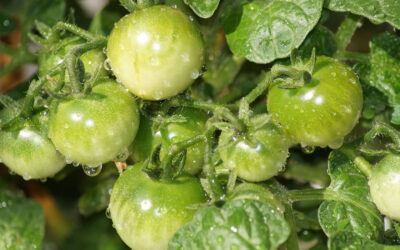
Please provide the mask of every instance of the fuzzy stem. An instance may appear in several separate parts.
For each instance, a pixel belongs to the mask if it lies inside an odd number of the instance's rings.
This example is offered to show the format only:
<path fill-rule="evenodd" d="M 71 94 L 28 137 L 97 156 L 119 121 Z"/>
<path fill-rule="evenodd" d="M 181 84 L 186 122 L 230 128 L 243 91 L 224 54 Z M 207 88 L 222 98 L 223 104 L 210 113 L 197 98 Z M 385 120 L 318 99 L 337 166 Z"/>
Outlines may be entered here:
<path fill-rule="evenodd" d="M 351 41 L 353 35 L 356 30 L 360 25 L 361 23 L 362 17 L 350 13 L 346 15 L 346 16 L 335 35 L 335 40 L 337 47 L 337 53 L 341 53 L 345 51 L 348 45 Z"/>
<path fill-rule="evenodd" d="M 190 147 L 202 141 L 204 141 L 204 135 L 199 135 L 188 139 L 174 144 L 169 147 L 169 149 L 168 153 L 162 161 L 161 164 L 161 168 L 163 171 L 162 179 L 166 182 L 168 182 L 172 181 L 174 174 L 173 167 L 172 169 L 171 163 L 175 155 L 176 155 L 189 147 Z"/>

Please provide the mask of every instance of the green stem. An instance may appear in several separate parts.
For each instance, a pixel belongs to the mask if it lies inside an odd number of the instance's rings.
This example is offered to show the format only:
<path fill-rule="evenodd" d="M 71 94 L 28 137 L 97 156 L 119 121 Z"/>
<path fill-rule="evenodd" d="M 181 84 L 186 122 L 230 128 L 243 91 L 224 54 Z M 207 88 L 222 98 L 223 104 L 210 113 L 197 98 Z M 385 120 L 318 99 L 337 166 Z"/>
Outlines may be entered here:
<path fill-rule="evenodd" d="M 285 203 L 285 211 L 284 216 L 289 225 L 291 229 L 291 232 L 287 241 L 286 242 L 286 249 L 289 250 L 299 250 L 298 241 L 296 229 L 295 218 L 294 220 L 293 210 L 291 204 Z"/>
<path fill-rule="evenodd" d="M 106 46 L 107 40 L 103 38 L 98 38 L 100 39 L 97 39 L 82 45 L 79 45 L 70 50 L 65 59 L 65 64 L 69 75 L 69 79 L 71 83 L 73 90 L 74 93 L 78 93 L 82 90 L 82 85 L 79 79 L 76 68 L 80 55 L 88 51 Z"/>
<path fill-rule="evenodd" d="M 174 170 L 171 165 L 172 160 L 175 156 L 176 155 L 189 147 L 190 147 L 200 142 L 205 140 L 204 135 L 199 135 L 188 139 L 171 145 L 169 148 L 168 154 L 165 156 L 161 163 L 161 168 L 163 171 L 162 179 L 166 182 L 168 182 L 172 181 L 174 174 Z"/>
<path fill-rule="evenodd" d="M 38 96 L 41 90 L 44 83 L 45 82 L 43 78 L 40 78 L 40 79 L 32 81 L 29 86 L 26 96 L 23 103 L 22 110 L 22 115 L 26 117 L 28 117 L 32 114 L 33 110 L 33 106 L 35 97 Z"/>
<path fill-rule="evenodd" d="M 137 6 L 138 5 L 134 3 L 133 0 L 120 0 L 121 5 L 130 12 L 133 12 L 136 8 Z"/>
<path fill-rule="evenodd" d="M 254 101 L 260 96 L 264 93 L 265 93 L 273 79 L 273 75 L 271 72 L 267 72 L 264 77 L 262 81 L 257 85 L 257 87 L 252 90 L 249 94 L 242 98 L 243 99 L 248 103 L 250 104 Z M 235 103 L 239 108 L 240 104 L 240 100 Z"/>
<path fill-rule="evenodd" d="M 360 25 L 361 23 L 362 17 L 350 13 L 346 15 L 346 16 L 335 35 L 335 40 L 337 47 L 337 53 L 341 53 L 345 51 L 348 45 L 351 41 L 353 35 L 356 30 Z"/>
<path fill-rule="evenodd" d="M 353 52 L 347 51 L 345 51 L 339 54 L 338 53 L 334 56 L 337 58 L 343 60 L 357 60 L 363 62 L 367 62 L 369 59 L 369 54 L 365 53 Z"/>
<path fill-rule="evenodd" d="M 200 109 L 213 112 L 216 115 L 218 115 L 232 123 L 239 131 L 244 131 L 246 127 L 244 123 L 240 120 L 226 107 L 222 105 L 218 104 L 199 101 L 187 100 L 178 97 L 171 100 L 168 104 L 172 106 L 179 107 L 181 106 L 193 108 Z"/>
<path fill-rule="evenodd" d="M 86 40 L 90 41 L 97 40 L 99 37 L 85 30 L 80 28 L 75 25 L 68 23 L 62 22 L 58 22 L 57 24 L 53 26 L 53 33 L 55 34 L 57 32 L 54 32 L 54 31 L 59 30 L 66 30 L 85 39 Z"/>
<path fill-rule="evenodd" d="M 209 182 L 213 196 L 219 200 L 224 198 L 224 192 L 217 178 L 215 167 L 212 161 L 212 149 L 213 143 L 212 136 L 215 130 L 213 127 L 212 129 L 208 129 L 205 134 L 205 147 L 204 162 L 203 171 L 206 177 Z"/>
<path fill-rule="evenodd" d="M 289 198 L 292 202 L 310 200 L 325 200 L 329 199 L 330 195 L 329 194 L 329 190 L 325 189 L 304 189 L 302 190 L 292 190 L 288 191 L 288 194 Z"/>
<path fill-rule="evenodd" d="M 355 163 L 356 167 L 365 175 L 369 178 L 370 178 L 372 171 L 372 166 L 365 158 L 358 154 L 354 148 L 350 146 L 344 146 L 339 150 L 343 153 L 351 160 Z"/>

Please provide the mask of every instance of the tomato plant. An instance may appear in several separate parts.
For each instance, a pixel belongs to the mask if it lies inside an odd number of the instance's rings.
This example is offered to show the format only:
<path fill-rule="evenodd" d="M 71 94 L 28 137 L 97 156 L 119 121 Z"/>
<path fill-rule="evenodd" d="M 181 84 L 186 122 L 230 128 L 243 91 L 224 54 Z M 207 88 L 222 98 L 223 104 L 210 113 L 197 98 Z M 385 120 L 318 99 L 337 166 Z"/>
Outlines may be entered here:
<path fill-rule="evenodd" d="M 108 80 L 95 86 L 90 94 L 86 97 L 65 101 L 60 101 L 50 114 L 49 132 L 49 136 L 57 149 L 68 159 L 77 163 L 92 166 L 98 166 L 106 162 L 116 159 L 118 155 L 124 152 L 132 142 L 139 126 L 139 112 L 135 100 L 127 91 L 112 80 Z"/>
<path fill-rule="evenodd" d="M 364 0 L 206 0 L 130 0 L 108 1 L 103 9 L 91 9 L 87 3 L 96 1 L 36 0 L 29 1 L 9 0 L 0 2 L 0 249 L 162 249 L 240 249 L 297 250 L 306 247 L 313 249 L 396 249 L 400 243 L 399 185 L 398 181 L 400 145 L 400 35 L 400 5 L 396 1 Z M 64 165 L 82 166 L 82 170 Z"/>
<path fill-rule="evenodd" d="M 203 63 L 204 46 L 201 36 L 194 23 L 184 14 L 180 11 L 167 6 L 155 6 L 135 11 L 118 21 L 110 35 L 107 46 L 107 55 L 109 59 L 112 70 L 116 76 L 132 93 L 146 100 L 162 100 L 178 94 L 184 90 L 200 75 L 201 67 Z"/>
<path fill-rule="evenodd" d="M 294 89 L 283 89 L 278 86 L 274 86 L 269 90 L 267 99 L 268 107 L 268 111 L 272 114 L 273 118 L 281 124 L 284 131 L 290 138 L 304 146 L 328 146 L 332 148 L 337 148 L 341 146 L 344 138 L 355 126 L 360 116 L 363 104 L 362 89 L 357 77 L 348 66 L 334 59 L 323 57 L 318 57 L 314 69 L 311 82 L 302 87 Z"/>
<path fill-rule="evenodd" d="M 135 249 L 166 249 L 169 241 L 175 231 L 191 219 L 196 210 L 189 207 L 206 201 L 206 197 L 198 179 L 188 176 L 182 176 L 169 183 L 165 183 L 152 179 L 141 170 L 143 163 L 128 167 L 128 168 L 118 179 L 113 188 L 110 201 L 110 210 L 112 221 L 119 235 L 128 246 Z"/>

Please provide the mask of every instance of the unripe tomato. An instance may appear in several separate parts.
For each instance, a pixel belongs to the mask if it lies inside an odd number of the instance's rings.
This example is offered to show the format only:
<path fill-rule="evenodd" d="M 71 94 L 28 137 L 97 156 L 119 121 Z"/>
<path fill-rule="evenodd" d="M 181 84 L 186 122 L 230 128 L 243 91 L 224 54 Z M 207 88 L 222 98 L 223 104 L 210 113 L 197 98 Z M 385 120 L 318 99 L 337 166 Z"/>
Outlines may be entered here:
<path fill-rule="evenodd" d="M 205 194 L 198 179 L 190 176 L 181 176 L 168 183 L 154 180 L 141 171 L 142 162 L 133 166 L 129 166 L 121 175 L 116 182 L 112 191 L 109 207 L 113 224 L 119 235 L 128 246 L 133 249 L 142 250 L 167 249 L 169 240 L 178 229 L 191 220 L 196 210 L 188 207 L 190 206 L 205 202 L 206 198 Z"/>
<path fill-rule="evenodd" d="M 46 75 L 52 69 L 59 64 L 62 63 L 69 51 L 73 48 L 83 43 L 83 40 L 76 40 L 57 50 L 43 50 L 39 52 L 38 63 L 38 72 L 41 77 Z M 104 67 L 104 62 L 106 58 L 105 54 L 103 53 L 102 49 L 95 49 L 89 51 L 85 53 L 80 56 L 80 60 L 82 61 L 85 71 L 85 73 L 94 74 L 100 66 L 100 76 L 106 76 L 107 72 Z M 69 77 L 67 70 L 65 76 L 65 80 L 68 81 Z M 54 76 L 57 78 L 59 76 Z"/>
<path fill-rule="evenodd" d="M 152 120 L 149 118 L 141 115 L 139 128 L 136 136 L 133 142 L 130 147 L 131 157 L 135 164 L 136 163 L 146 160 L 151 154 L 153 149 L 159 144 L 161 144 L 161 131 L 152 131 L 153 124 Z"/>
<path fill-rule="evenodd" d="M 200 110 L 188 108 L 179 108 L 173 114 L 186 120 L 185 122 L 176 122 L 166 123 L 161 129 L 162 142 L 161 157 L 162 158 L 168 153 L 168 149 L 172 144 L 186 140 L 198 135 L 201 135 L 206 129 L 205 125 L 208 118 L 207 114 Z M 193 175 L 197 174 L 201 169 L 203 165 L 204 159 L 204 149 L 205 145 L 203 141 L 187 148 L 186 161 L 185 160 L 184 171 Z"/>
<path fill-rule="evenodd" d="M 173 96 L 185 90 L 199 76 L 203 62 L 204 47 L 201 35 L 196 26 L 186 15 L 179 10 L 166 6 L 159 5 L 134 11 L 117 22 L 109 37 L 107 48 L 107 53 L 112 70 L 118 79 L 135 95 L 147 100 L 162 100 Z"/>
<path fill-rule="evenodd" d="M 373 201 L 381 213 L 393 219 L 400 221 L 400 156 L 393 154 L 389 154 L 382 159 L 374 168 L 371 175 L 369 183 L 371 196 Z"/>
<path fill-rule="evenodd" d="M 112 80 L 108 80 L 95 86 L 87 97 L 64 101 L 59 102 L 55 109 L 50 111 L 49 136 L 56 147 L 68 160 L 91 166 L 97 166 L 103 163 L 116 159 L 118 155 L 124 152 L 133 141 L 137 132 L 139 125 L 139 113 L 137 105 L 131 94 L 121 86 Z"/>
<path fill-rule="evenodd" d="M 40 179 L 54 176 L 58 172 L 66 165 L 65 159 L 61 154 L 56 151 L 56 149 L 50 140 L 38 130 L 34 127 L 29 124 L 19 129 L 13 130 L 0 130 L 0 160 L 12 171 L 23 177 L 25 180 L 34 179 Z"/>
<path fill-rule="evenodd" d="M 285 137 L 280 129 L 275 125 L 271 123 L 255 130 L 249 129 L 246 133 L 233 138 L 233 143 L 227 146 L 223 146 L 223 142 L 233 136 L 225 131 L 222 132 L 219 140 L 219 145 L 223 147 L 220 150 L 220 156 L 225 166 L 236 171 L 238 177 L 247 181 L 255 182 L 264 181 L 278 174 L 284 167 L 288 154 L 288 149 L 290 145 L 290 141 Z"/>
<path fill-rule="evenodd" d="M 363 100 L 362 89 L 357 77 L 348 66 L 332 58 L 322 56 L 317 58 L 311 82 L 302 87 L 295 89 L 284 89 L 274 85 L 270 88 L 267 99 L 268 110 L 275 120 L 281 124 L 284 131 L 292 140 L 305 146 L 316 146 L 336 148 L 341 146 L 344 138 L 354 127 L 357 123 L 362 110 Z"/>

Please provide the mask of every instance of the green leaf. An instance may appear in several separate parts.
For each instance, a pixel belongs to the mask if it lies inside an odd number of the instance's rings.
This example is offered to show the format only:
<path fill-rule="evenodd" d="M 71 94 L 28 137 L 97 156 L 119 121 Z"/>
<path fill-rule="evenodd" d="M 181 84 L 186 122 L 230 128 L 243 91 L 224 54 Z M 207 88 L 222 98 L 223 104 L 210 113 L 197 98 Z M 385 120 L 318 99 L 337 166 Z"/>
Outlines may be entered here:
<path fill-rule="evenodd" d="M 256 200 L 237 200 L 226 203 L 222 208 L 211 207 L 198 210 L 194 216 L 193 220 L 178 230 L 169 243 L 169 250 L 176 249 L 212 249 L 216 250 L 235 249 L 239 249 L 243 250 L 250 249 L 276 249 L 288 238 L 290 231 L 289 226 L 280 212 L 279 212 L 271 206 Z"/>
<path fill-rule="evenodd" d="M 28 0 L 30 1 L 22 0 L 14 0 L 7 2 L 1 11 L 3 11 L 9 15 L 14 16 L 18 16 L 21 20 L 24 25 L 33 25 L 33 20 L 37 19 L 38 20 L 46 24 L 51 26 L 64 17 L 65 7 L 65 0 Z"/>
<path fill-rule="evenodd" d="M 349 12 L 366 17 L 375 23 L 379 23 L 388 22 L 394 26 L 400 29 L 400 1 L 394 0 L 332 0 L 327 1 L 327 6 L 329 9 L 334 11 Z"/>
<path fill-rule="evenodd" d="M 321 15 L 323 0 L 267 0 L 265 1 L 257 0 L 250 2 L 243 0 L 237 0 L 226 14 L 223 20 L 223 27 L 231 50 L 238 56 L 243 56 L 252 62 L 261 63 L 268 63 L 273 61 L 278 58 L 284 58 L 288 56 L 294 48 L 298 48 L 302 43 L 308 34 L 314 27 L 317 23 Z"/>
<path fill-rule="evenodd" d="M 371 72 L 371 66 L 365 63 L 358 63 L 353 67 L 353 71 L 359 76 L 360 82 L 362 86 L 364 99 L 363 118 L 367 119 L 371 119 L 375 117 L 375 115 L 385 110 L 385 109 L 388 104 L 388 99 L 384 94 L 374 87 L 370 85 L 369 77 Z"/>
<path fill-rule="evenodd" d="M 334 35 L 329 29 L 322 25 L 318 25 L 315 29 L 311 31 L 300 47 L 299 52 L 300 56 L 304 58 L 311 56 L 313 48 L 317 49 L 316 50 L 316 55 L 323 55 L 332 57 L 336 51 L 337 47 L 334 39 Z"/>
<path fill-rule="evenodd" d="M 89 27 L 89 31 L 95 34 L 106 36 L 108 36 L 114 26 L 114 22 L 115 23 L 123 16 L 124 12 L 126 13 L 123 8 L 122 9 L 120 5 L 118 5 L 116 1 L 114 1 L 108 5 L 95 15 L 95 16 L 92 20 Z"/>
<path fill-rule="evenodd" d="M 318 222 L 317 219 L 311 217 L 307 215 L 302 212 L 294 210 L 293 213 L 295 219 L 296 225 L 296 226 L 300 232 L 301 229 L 316 230 L 314 231 L 321 230 L 321 227 Z"/>
<path fill-rule="evenodd" d="M 389 98 L 389 103 L 392 105 L 400 104 L 400 36 L 386 32 L 373 38 L 370 43 L 371 55 L 371 70 L 368 79 L 370 85 L 376 88 Z"/>
<path fill-rule="evenodd" d="M 340 151 L 334 151 L 329 155 L 328 172 L 331 178 L 331 183 L 324 193 L 325 200 L 319 208 L 319 221 L 324 232 L 329 237 L 340 231 L 345 231 L 354 232 L 370 239 L 381 240 L 383 237 L 383 219 L 379 212 L 369 197 L 369 191 L 368 180 L 348 157 Z"/>
<path fill-rule="evenodd" d="M 342 231 L 336 234 L 330 238 L 328 243 L 329 249 L 334 250 L 354 249 L 355 250 L 361 249 L 366 250 L 400 250 L 400 246 L 393 246 L 378 244 L 378 243 L 367 238 L 359 235 L 353 232 Z"/>
<path fill-rule="evenodd" d="M 196 0 L 184 0 L 185 3 L 189 5 L 194 12 L 199 16 L 203 18 L 208 18 L 212 16 L 217 8 L 220 1 L 221 0 L 204 0 L 200 1 Z"/>
<path fill-rule="evenodd" d="M 28 249 L 26 250 L 35 249 L 41 249 L 44 236 L 44 216 L 40 205 L 34 201 L 23 198 L 21 195 L 2 190 L 0 193 L 0 249 L 13 250 Z"/>

